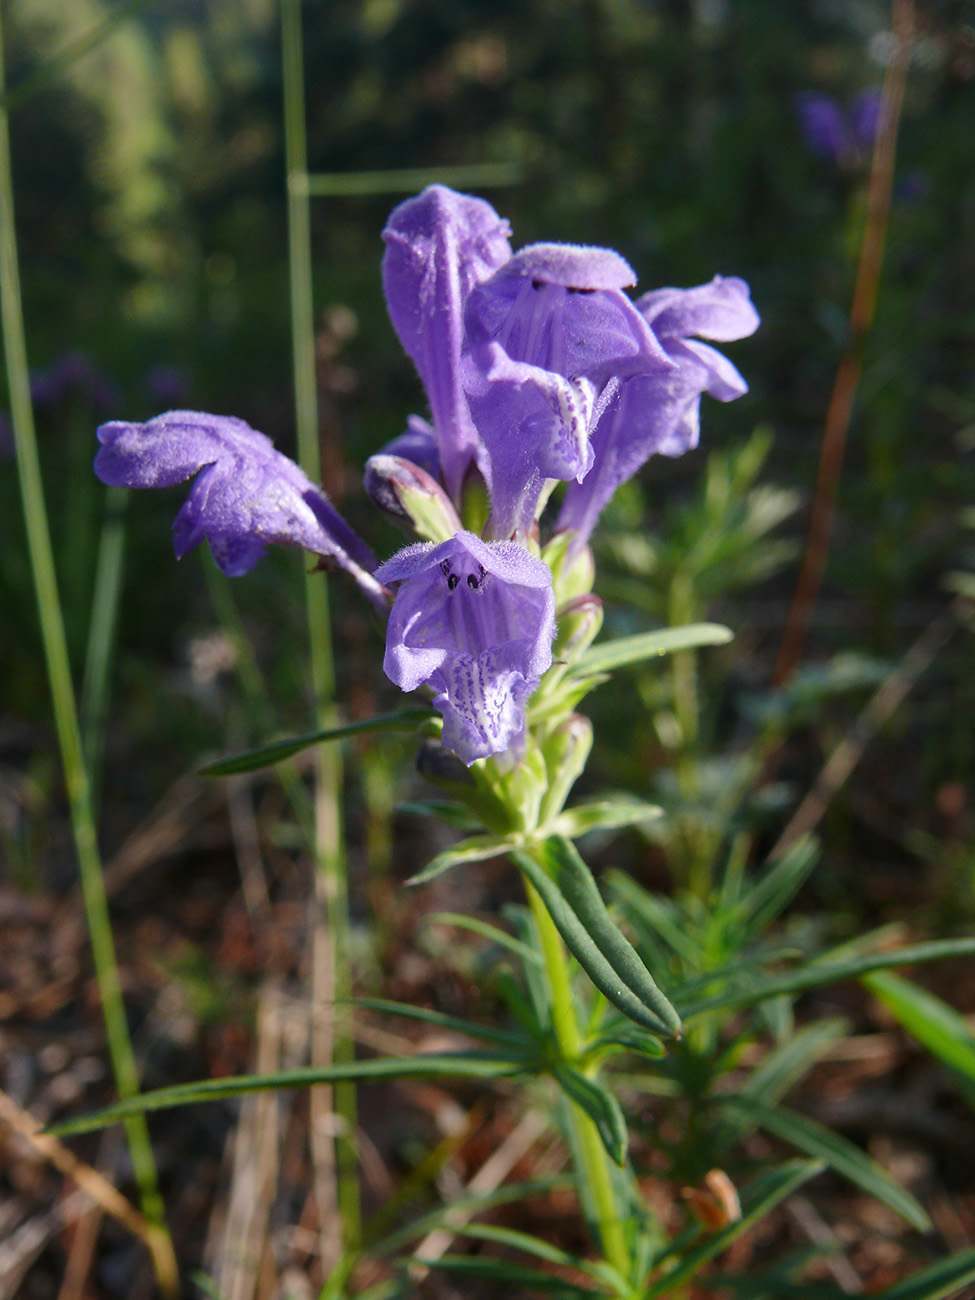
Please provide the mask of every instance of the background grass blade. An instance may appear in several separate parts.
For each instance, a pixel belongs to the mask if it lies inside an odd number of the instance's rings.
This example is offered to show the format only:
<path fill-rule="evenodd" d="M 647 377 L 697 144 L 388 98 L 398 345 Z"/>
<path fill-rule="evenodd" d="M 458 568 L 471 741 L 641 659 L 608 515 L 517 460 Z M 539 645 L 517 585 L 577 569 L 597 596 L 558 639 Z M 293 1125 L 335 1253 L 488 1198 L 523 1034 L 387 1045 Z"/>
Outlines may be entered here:
<path fill-rule="evenodd" d="M 809 1119 L 781 1107 L 767 1106 L 753 1099 L 739 1096 L 726 1098 L 721 1105 L 735 1115 L 791 1144 L 807 1155 L 824 1159 L 832 1169 L 893 1210 L 919 1231 L 927 1231 L 931 1225 L 929 1217 L 918 1201 L 852 1142 Z"/>
<path fill-rule="evenodd" d="M 975 1102 L 975 1039 L 964 1017 L 931 993 L 890 972 L 879 972 L 865 976 L 861 981 L 868 990 L 885 1005 L 907 1032 L 951 1069 L 970 1101 Z"/>

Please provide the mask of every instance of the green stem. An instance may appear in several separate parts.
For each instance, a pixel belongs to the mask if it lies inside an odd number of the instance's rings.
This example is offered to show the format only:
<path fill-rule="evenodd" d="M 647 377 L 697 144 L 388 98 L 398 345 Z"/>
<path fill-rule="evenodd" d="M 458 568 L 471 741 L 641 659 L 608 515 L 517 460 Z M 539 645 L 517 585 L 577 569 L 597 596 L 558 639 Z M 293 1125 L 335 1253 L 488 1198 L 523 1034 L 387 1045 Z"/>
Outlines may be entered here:
<path fill-rule="evenodd" d="M 281 15 L 285 145 L 288 201 L 289 259 L 298 460 L 311 481 L 320 482 L 321 474 L 315 359 L 310 214 L 308 196 L 304 82 L 300 0 L 282 0 Z M 317 863 L 321 874 L 321 892 L 327 908 L 330 944 L 328 981 L 335 1006 L 348 1006 L 352 994 L 348 893 L 341 810 L 342 762 L 340 750 L 332 746 L 319 746 L 316 754 L 315 843 Z M 340 1121 L 336 1140 L 337 1196 L 345 1248 L 353 1248 L 360 1238 L 361 1220 L 356 1146 L 357 1109 L 355 1084 L 349 1081 L 334 1085 L 333 1108 Z M 322 729 L 334 726 L 334 670 L 327 586 L 322 574 L 310 573 L 305 584 L 310 643 L 311 675 L 316 704 L 316 725 Z M 354 1059 L 354 1044 L 347 1028 L 337 1024 L 331 1047 L 332 1060 L 338 1064 Z"/>
<path fill-rule="evenodd" d="M 590 1200 L 605 1257 L 625 1279 L 631 1277 L 632 1265 L 615 1192 L 609 1157 L 589 1116 L 573 1102 L 567 1100 L 575 1142 L 574 1147 L 582 1167 L 577 1172 L 577 1183 Z M 578 1065 L 582 1047 L 565 948 L 545 905 L 530 883 L 525 879 L 525 887 L 538 934 L 546 971 L 553 1024 L 561 1055 L 567 1062 Z"/>
<path fill-rule="evenodd" d="M 27 538 L 56 727 L 62 760 L 84 903 L 113 1074 L 120 1099 L 127 1100 L 139 1092 L 139 1080 L 127 1024 L 112 933 L 54 563 L 31 401 L 17 252 L 8 117 L 3 102 L 3 45 L 0 25 L 0 307 L 15 447 Z M 124 1122 L 143 1212 L 153 1228 L 149 1244 L 160 1289 L 168 1298 L 179 1294 L 178 1268 L 168 1230 L 145 1116 L 132 1116 Z"/>

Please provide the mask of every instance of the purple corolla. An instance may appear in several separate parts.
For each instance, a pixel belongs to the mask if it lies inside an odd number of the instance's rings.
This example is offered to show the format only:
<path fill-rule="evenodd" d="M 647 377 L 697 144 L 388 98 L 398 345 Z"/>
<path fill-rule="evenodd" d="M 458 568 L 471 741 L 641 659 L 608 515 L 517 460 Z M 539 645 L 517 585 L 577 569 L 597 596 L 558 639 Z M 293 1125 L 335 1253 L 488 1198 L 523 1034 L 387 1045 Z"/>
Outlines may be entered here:
<path fill-rule="evenodd" d="M 388 626 L 384 669 L 388 677 L 406 692 L 428 684 L 435 692 L 433 704 L 443 714 L 443 743 L 468 765 L 489 755 L 518 750 L 523 743 L 526 701 L 551 662 L 554 630 L 554 598 L 551 574 L 546 564 L 515 542 L 485 542 L 470 532 L 462 531 L 441 544 L 421 543 L 405 548 L 379 568 L 375 577 L 384 584 L 399 583 Z"/>
<path fill-rule="evenodd" d="M 509 227 L 486 201 L 456 193 L 442 185 L 432 185 L 394 210 L 382 235 L 387 245 L 383 263 L 383 280 L 389 312 L 403 347 L 415 363 L 428 394 L 445 486 L 455 502 L 459 499 L 465 473 L 476 458 L 478 441 L 461 383 L 460 362 L 463 345 L 463 312 L 472 287 L 509 259 Z"/>
<path fill-rule="evenodd" d="M 142 424 L 112 421 L 98 428 L 100 447 L 93 466 L 98 477 L 107 484 L 138 488 L 167 487 L 197 476 L 173 526 L 174 548 L 179 559 L 206 537 L 219 568 L 230 576 L 239 576 L 254 567 L 269 543 L 287 543 L 336 560 L 376 599 L 383 595 L 373 575 L 377 559 L 294 462 L 276 450 L 270 440 L 238 418 L 175 410 Z"/>
<path fill-rule="evenodd" d="M 632 476 L 652 454 L 679 455 L 698 444 L 700 398 L 704 392 L 726 402 L 747 392 L 747 384 L 733 365 L 717 350 L 699 341 L 699 337 L 726 342 L 752 334 L 760 323 L 744 280 L 716 276 L 710 283 L 690 289 L 663 289 L 645 294 L 635 304 L 672 364 L 669 369 L 610 380 L 601 394 L 601 410 L 591 435 L 593 467 L 581 482 L 570 483 L 557 522 L 557 528 L 574 530 L 577 549 L 586 542 L 604 506 L 620 484 Z"/>

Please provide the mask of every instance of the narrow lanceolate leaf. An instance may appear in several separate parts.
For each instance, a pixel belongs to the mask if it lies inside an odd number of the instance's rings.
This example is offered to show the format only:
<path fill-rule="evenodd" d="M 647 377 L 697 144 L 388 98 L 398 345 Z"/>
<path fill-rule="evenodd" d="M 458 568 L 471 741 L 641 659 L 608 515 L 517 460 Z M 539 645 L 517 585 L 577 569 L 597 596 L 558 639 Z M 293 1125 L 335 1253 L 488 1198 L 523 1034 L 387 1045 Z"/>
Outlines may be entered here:
<path fill-rule="evenodd" d="M 779 1137 L 807 1155 L 822 1158 L 838 1173 L 892 1209 L 919 1231 L 927 1231 L 931 1225 L 927 1213 L 914 1197 L 891 1178 L 881 1167 L 850 1141 L 810 1119 L 783 1108 L 767 1106 L 751 1098 L 739 1096 L 723 1098 L 721 1103 L 732 1115 Z"/>
<path fill-rule="evenodd" d="M 655 1005 L 664 998 L 644 968 L 640 984 L 641 990 L 647 989 L 646 980 L 650 982 L 654 1005 L 647 1005 L 642 992 L 637 992 L 621 977 L 551 875 L 530 853 L 518 851 L 511 854 L 528 881 L 540 896 L 556 927 L 571 953 L 608 1001 L 632 1020 L 655 1033 L 671 1036 L 679 1032 L 679 1020 L 675 1031 L 676 1016 L 667 1003 L 670 1015 L 662 1016 Z"/>
<path fill-rule="evenodd" d="M 909 1278 L 882 1292 L 876 1293 L 874 1300 L 945 1300 L 949 1297 L 960 1296 L 962 1288 L 975 1281 L 975 1250 L 969 1249 L 955 1254 L 950 1257 L 914 1274 Z"/>
<path fill-rule="evenodd" d="M 446 871 L 460 865 L 486 860 L 503 854 L 520 843 L 520 837 L 483 834 L 471 836 L 437 855 L 423 870 L 411 877 L 406 883 L 412 886 L 424 884 Z"/>
<path fill-rule="evenodd" d="M 421 723 L 437 716 L 432 710 L 419 706 L 410 706 L 390 713 L 328 729 L 280 740 L 206 765 L 200 770 L 204 775 L 223 776 L 247 772 L 276 764 L 314 745 L 375 732 L 415 730 Z"/>
<path fill-rule="evenodd" d="M 936 996 L 891 972 L 880 972 L 863 977 L 862 984 L 888 1008 L 907 1032 L 954 1071 L 963 1076 L 962 1082 L 970 1096 L 975 1084 L 975 1038 L 965 1018 Z"/>
<path fill-rule="evenodd" d="M 573 1067 L 565 1064 L 556 1064 L 552 1069 L 552 1073 L 564 1093 L 590 1117 L 610 1158 L 621 1167 L 625 1164 L 628 1142 L 627 1128 L 620 1105 L 614 1094 L 595 1080 L 589 1078 Z"/>
<path fill-rule="evenodd" d="M 657 1037 L 647 1034 L 636 1026 L 620 1024 L 587 1044 L 586 1050 L 587 1056 L 598 1056 L 614 1050 L 631 1052 L 643 1055 L 650 1059 L 662 1059 L 666 1054 L 665 1048 Z"/>
<path fill-rule="evenodd" d="M 493 1027 L 480 1025 L 475 1022 L 424 1007 L 401 1003 L 389 999 L 364 997 L 354 999 L 354 1005 L 383 1014 L 396 1016 L 417 1021 L 439 1029 L 496 1044 L 502 1047 L 512 1048 L 519 1052 L 531 1053 L 533 1046 L 522 1034 Z"/>
<path fill-rule="evenodd" d="M 611 672 L 617 668 L 678 651 L 711 645 L 727 644 L 732 638 L 732 632 L 724 626 L 708 623 L 702 623 L 682 627 L 662 629 L 598 644 L 586 651 L 573 670 L 575 676 L 580 677 Z"/>
<path fill-rule="evenodd" d="M 131 1115 L 196 1103 L 220 1100 L 251 1092 L 312 1087 L 317 1084 L 352 1080 L 363 1082 L 380 1079 L 417 1078 L 508 1078 L 539 1069 L 536 1055 L 513 1052 L 470 1051 L 427 1053 L 402 1057 L 387 1057 L 339 1063 L 328 1067 L 307 1067 L 265 1075 L 236 1076 L 195 1082 L 144 1093 L 93 1113 L 66 1121 L 47 1130 L 54 1136 L 61 1137 L 102 1129 Z"/>
<path fill-rule="evenodd" d="M 951 957 L 975 954 L 975 936 L 929 942 L 883 952 L 830 959 L 828 955 L 793 971 L 778 975 L 758 976 L 747 984 L 725 990 L 715 995 L 688 1003 L 679 1003 L 682 1016 L 686 1019 L 725 1006 L 749 1006 L 782 994 L 796 993 L 899 966 L 917 964 Z"/>
<path fill-rule="evenodd" d="M 592 830 L 619 829 L 663 816 L 661 808 L 637 799 L 621 797 L 599 801 L 563 810 L 550 825 L 551 832 L 572 840 Z"/>
<path fill-rule="evenodd" d="M 454 913 L 432 913 L 426 919 L 428 924 L 441 924 L 467 930 L 509 951 L 518 957 L 521 962 L 537 967 L 542 967 L 544 963 L 541 954 L 509 933 L 481 919 Z"/>
<path fill-rule="evenodd" d="M 762 1219 L 777 1205 L 810 1179 L 824 1170 L 826 1164 L 820 1160 L 796 1160 L 759 1176 L 741 1194 L 742 1216 L 719 1231 L 708 1236 L 697 1245 L 683 1251 L 678 1262 L 645 1290 L 641 1300 L 655 1300 L 655 1297 L 678 1292 L 679 1287 L 694 1276 L 703 1265 L 722 1252 L 740 1235 Z"/>
<path fill-rule="evenodd" d="M 559 1300 L 599 1300 L 605 1293 L 602 1288 L 598 1291 L 571 1283 L 560 1277 L 506 1261 L 478 1255 L 446 1255 L 436 1259 L 425 1259 L 420 1256 L 414 1257 L 416 1264 L 454 1274 L 463 1274 L 494 1283 L 505 1289 L 494 1294 L 542 1294 L 555 1297 Z"/>
<path fill-rule="evenodd" d="M 679 1037 L 681 1032 L 679 1016 L 657 985 L 636 951 L 624 936 L 609 914 L 592 874 L 572 843 L 560 836 L 550 836 L 541 847 L 542 860 L 568 903 L 614 971 L 632 991 L 658 1018 L 664 1033 Z"/>

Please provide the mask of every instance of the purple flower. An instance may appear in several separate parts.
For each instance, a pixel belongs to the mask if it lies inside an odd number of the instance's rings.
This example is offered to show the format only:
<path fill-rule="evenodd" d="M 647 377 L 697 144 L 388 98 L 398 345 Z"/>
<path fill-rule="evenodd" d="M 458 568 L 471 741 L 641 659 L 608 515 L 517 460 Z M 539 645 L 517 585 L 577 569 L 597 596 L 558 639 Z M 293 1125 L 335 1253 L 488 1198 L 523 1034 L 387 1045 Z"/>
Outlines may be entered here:
<path fill-rule="evenodd" d="M 613 250 L 554 244 L 536 244 L 523 249 L 471 292 L 467 315 L 470 352 L 465 377 L 471 411 L 484 449 L 482 464 L 492 500 L 491 530 L 498 537 L 529 530 L 547 480 L 584 480 L 594 460 L 589 436 L 601 409 L 600 393 L 619 376 L 668 373 L 674 367 L 647 324 L 623 290 L 636 280 L 630 266 Z"/>
<path fill-rule="evenodd" d="M 737 370 L 722 354 L 692 336 L 727 341 L 751 335 L 760 323 L 744 280 L 716 276 L 710 283 L 690 289 L 663 289 L 643 295 L 635 304 L 673 365 L 671 369 L 610 381 L 600 397 L 601 410 L 591 436 L 594 464 L 586 479 L 569 485 L 556 526 L 576 531 L 575 548 L 587 541 L 603 508 L 618 487 L 654 453 L 676 456 L 698 445 L 700 397 L 705 392 L 725 402 L 746 393 L 747 385 Z"/>
<path fill-rule="evenodd" d="M 509 227 L 485 201 L 460 194 L 435 184 L 416 197 L 399 205 L 392 213 L 383 235 L 387 246 L 383 262 L 383 280 L 389 312 L 403 346 L 416 365 L 429 397 L 445 486 L 454 500 L 458 501 L 466 471 L 477 457 L 478 441 L 461 383 L 460 362 L 463 343 L 463 312 L 472 287 L 506 261 L 510 254 Z"/>
<path fill-rule="evenodd" d="M 98 428 L 101 447 L 95 459 L 95 472 L 104 483 L 135 488 L 167 487 L 197 476 L 172 528 L 176 554 L 179 559 L 206 537 L 219 568 L 231 577 L 249 571 L 263 555 L 267 542 L 295 545 L 332 558 L 349 571 L 373 598 L 382 598 L 382 590 L 372 575 L 377 563 L 374 556 L 295 463 L 276 450 L 270 440 L 238 418 L 175 410 L 142 424 L 113 421 Z"/>
<path fill-rule="evenodd" d="M 55 406 L 71 398 L 80 396 L 87 397 L 95 411 L 104 415 L 114 412 L 122 403 L 117 386 L 94 362 L 89 355 L 80 350 L 71 350 L 58 355 L 48 367 L 34 372 L 31 376 L 31 397 L 37 407 Z"/>
<path fill-rule="evenodd" d="M 862 153 L 866 154 L 871 151 L 879 128 L 882 105 L 882 95 L 880 89 L 875 87 L 859 93 L 851 103 L 849 114 L 851 133 L 855 143 Z"/>
<path fill-rule="evenodd" d="M 854 163 L 871 151 L 879 125 L 882 100 L 881 92 L 875 87 L 856 95 L 847 113 L 833 97 L 819 92 L 807 91 L 796 95 L 795 102 L 801 131 L 812 152 L 837 165 Z"/>
<path fill-rule="evenodd" d="M 554 633 L 554 598 L 551 574 L 547 566 L 517 542 L 486 542 L 463 530 L 442 544 L 422 543 L 405 548 L 376 570 L 378 582 L 400 584 L 389 620 L 383 670 L 405 692 L 428 684 L 435 692 L 433 704 L 444 715 L 443 744 L 470 766 L 475 760 L 523 746 L 526 702 L 552 660 L 551 646 Z"/>
<path fill-rule="evenodd" d="M 512 360 L 540 367 L 571 379 L 586 378 L 600 388 L 609 378 L 637 373 L 651 367 L 670 368 L 665 354 L 624 290 L 637 280 L 631 268 L 620 255 L 610 249 L 559 244 L 537 244 L 524 247 L 471 293 L 466 317 L 472 347 L 494 340 Z"/>
<path fill-rule="evenodd" d="M 840 104 L 832 97 L 819 92 L 808 91 L 797 94 L 795 104 L 801 131 L 809 147 L 813 153 L 834 163 L 844 162 L 850 153 L 850 138 L 846 119 Z"/>

